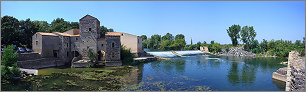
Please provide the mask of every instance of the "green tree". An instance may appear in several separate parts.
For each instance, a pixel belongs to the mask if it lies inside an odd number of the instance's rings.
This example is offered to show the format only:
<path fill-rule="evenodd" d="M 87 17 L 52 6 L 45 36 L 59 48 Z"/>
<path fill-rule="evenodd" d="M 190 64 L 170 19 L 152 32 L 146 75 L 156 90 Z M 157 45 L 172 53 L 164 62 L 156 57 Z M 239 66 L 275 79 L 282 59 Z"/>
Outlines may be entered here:
<path fill-rule="evenodd" d="M 64 32 L 69 30 L 73 28 L 71 27 L 69 22 L 66 21 L 62 18 L 58 18 L 56 19 L 51 22 L 49 32 Z"/>
<path fill-rule="evenodd" d="M 207 43 L 206 41 L 203 41 L 203 42 L 204 47 Z"/>
<path fill-rule="evenodd" d="M 34 25 L 34 26 L 38 28 L 37 32 L 48 32 L 49 28 L 50 28 L 50 24 L 47 23 L 47 21 L 32 21 Z"/>
<path fill-rule="evenodd" d="M 19 42 L 21 38 L 20 38 L 18 30 L 19 30 L 19 23 L 18 19 L 15 18 L 11 16 L 3 16 L 1 19 L 1 43 L 5 45 L 12 44 L 19 44 Z"/>
<path fill-rule="evenodd" d="M 182 34 L 178 34 L 175 36 L 175 40 L 180 39 L 184 39 L 185 41 L 185 36 Z"/>
<path fill-rule="evenodd" d="M 191 37 L 191 46 L 193 44 L 192 39 Z"/>
<path fill-rule="evenodd" d="M 148 43 L 147 36 L 145 35 L 143 35 L 141 36 L 142 40 L 142 48 L 148 48 Z"/>
<path fill-rule="evenodd" d="M 106 31 L 107 32 L 114 32 L 114 30 L 112 28 L 108 29 L 108 28 L 104 26 L 100 26 L 100 36 L 101 38 L 105 38 Z"/>
<path fill-rule="evenodd" d="M 147 40 L 147 36 L 145 35 L 141 35 L 142 40 Z"/>
<path fill-rule="evenodd" d="M 171 35 L 173 34 L 168 33 L 162 37 L 162 40 L 169 40 L 171 41 L 175 38 Z"/>
<path fill-rule="evenodd" d="M 39 30 L 38 26 L 37 26 L 29 19 L 25 19 L 27 20 L 21 20 L 20 23 L 20 34 L 21 40 L 20 38 L 20 43 L 26 45 L 26 47 L 31 48 L 32 46 L 32 36 Z"/>
<path fill-rule="evenodd" d="M 156 34 L 154 35 L 152 35 L 149 41 L 149 48 L 152 49 L 159 49 L 160 47 L 161 40 L 161 36 Z"/>
<path fill-rule="evenodd" d="M 196 47 L 197 50 L 199 50 L 201 46 L 201 42 L 199 42 L 201 41 L 197 42 Z"/>
<path fill-rule="evenodd" d="M 253 40 L 250 44 L 251 51 L 254 53 L 259 53 L 259 49 L 258 46 L 259 48 L 259 44 L 258 40 Z"/>
<path fill-rule="evenodd" d="M 0 81 L 4 81 L 8 82 L 14 78 L 12 77 L 16 77 L 20 76 L 19 66 L 18 68 L 17 63 L 18 55 L 14 53 L 13 49 L 14 49 L 13 45 L 9 45 L 4 48 L 3 55 L 1 57 L 1 64 L 2 62 L 1 71 L 1 78 L 2 80 Z M 10 67 L 12 68 L 9 68 Z"/>
<path fill-rule="evenodd" d="M 246 48 L 244 49 L 249 50 L 250 49 L 249 46 L 250 42 L 251 42 L 255 39 L 256 35 L 256 33 L 253 27 L 254 26 L 248 27 L 249 26 L 244 26 L 241 31 L 240 33 L 241 39 L 241 40 L 246 46 Z"/>
<path fill-rule="evenodd" d="M 163 40 L 161 43 L 161 49 L 164 50 L 170 50 L 170 47 L 173 42 L 173 40 Z"/>
<path fill-rule="evenodd" d="M 264 39 L 263 40 L 260 44 L 260 52 L 267 52 L 268 50 L 268 41 Z"/>
<path fill-rule="evenodd" d="M 241 29 L 242 28 L 238 25 L 234 25 L 236 24 L 232 25 L 233 26 L 229 27 L 229 29 L 227 29 L 227 32 L 231 39 L 233 46 L 237 46 L 238 44 L 238 39 L 240 38 L 239 33 Z"/>

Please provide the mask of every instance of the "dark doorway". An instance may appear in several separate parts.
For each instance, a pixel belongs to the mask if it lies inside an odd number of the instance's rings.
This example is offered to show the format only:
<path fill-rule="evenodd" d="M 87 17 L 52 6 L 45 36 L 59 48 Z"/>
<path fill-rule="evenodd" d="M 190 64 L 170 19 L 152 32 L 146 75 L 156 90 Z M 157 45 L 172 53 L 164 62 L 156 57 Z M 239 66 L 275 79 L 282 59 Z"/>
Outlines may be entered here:
<path fill-rule="evenodd" d="M 80 54 L 76 51 L 73 51 L 73 53 L 74 57 L 78 57 L 79 55 Z"/>
<path fill-rule="evenodd" d="M 57 52 L 57 50 L 53 50 L 53 55 L 56 59 L 57 57 L 58 50 Z"/>
<path fill-rule="evenodd" d="M 101 61 L 102 54 L 101 51 L 98 51 L 98 61 Z"/>

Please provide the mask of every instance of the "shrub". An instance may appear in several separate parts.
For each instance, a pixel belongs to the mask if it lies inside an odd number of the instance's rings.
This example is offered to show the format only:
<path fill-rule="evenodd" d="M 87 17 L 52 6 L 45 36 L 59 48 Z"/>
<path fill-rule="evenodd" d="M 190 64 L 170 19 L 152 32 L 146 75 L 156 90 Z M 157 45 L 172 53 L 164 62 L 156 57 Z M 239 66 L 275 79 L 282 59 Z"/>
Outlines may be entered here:
<path fill-rule="evenodd" d="M 122 61 L 123 65 L 131 65 L 133 62 L 133 58 L 137 57 L 130 52 L 130 51 L 131 50 L 122 45 L 121 48 L 121 53 L 120 51 L 121 55 L 120 54 Z"/>
<path fill-rule="evenodd" d="M 93 50 L 89 49 L 87 54 L 90 60 L 89 63 L 88 67 L 97 67 L 98 63 L 96 60 L 96 58 L 98 54 L 91 51 Z"/>
<path fill-rule="evenodd" d="M 10 46 L 6 46 L 4 49 L 3 55 L 2 58 L 1 77 L 3 81 L 8 81 L 13 80 L 13 76 L 14 77 L 20 76 L 20 71 L 18 65 L 17 67 L 17 63 L 18 55 L 14 53 L 13 49 L 14 49 L 13 45 L 9 45 Z"/>

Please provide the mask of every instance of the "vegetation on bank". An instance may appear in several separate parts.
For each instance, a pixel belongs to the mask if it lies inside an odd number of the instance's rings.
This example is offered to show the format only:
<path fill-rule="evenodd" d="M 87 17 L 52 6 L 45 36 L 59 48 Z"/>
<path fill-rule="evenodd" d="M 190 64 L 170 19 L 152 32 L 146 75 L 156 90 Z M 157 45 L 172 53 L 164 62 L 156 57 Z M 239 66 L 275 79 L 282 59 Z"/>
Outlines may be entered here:
<path fill-rule="evenodd" d="M 13 77 L 18 77 L 22 74 L 21 73 L 18 66 L 17 67 L 17 63 L 18 55 L 13 51 L 15 47 L 12 46 L 14 45 L 10 45 L 5 47 L 1 58 L 1 84 L 9 83 L 14 81 L 16 79 Z"/>
<path fill-rule="evenodd" d="M 122 65 L 133 65 L 134 61 L 133 63 L 133 58 L 137 57 L 131 53 L 130 50 L 130 49 L 123 45 L 121 45 L 121 50 L 120 48 L 121 52 L 120 51 L 121 55 L 120 57 L 122 61 Z"/>
<path fill-rule="evenodd" d="M 29 19 L 29 18 L 25 20 L 19 20 L 15 18 L 12 16 L 3 16 L 1 19 L 1 43 L 5 46 L 11 44 L 18 45 L 16 46 L 21 47 L 32 48 L 32 36 L 37 32 L 49 32 L 47 33 L 56 32 L 63 32 L 67 31 L 71 29 L 79 29 L 79 25 L 78 22 L 72 22 L 66 21 L 62 18 L 58 18 L 53 20 L 50 25 L 47 21 L 39 21 L 35 20 L 35 21 Z M 103 26 L 101 26 L 100 29 L 101 34 L 100 35 L 101 37 L 105 37 L 105 33 L 107 32 L 111 32 L 115 31 L 111 28 L 109 30 L 107 27 Z"/>
<path fill-rule="evenodd" d="M 245 50 L 250 51 L 257 54 L 274 55 L 281 57 L 288 57 L 290 51 L 295 50 L 302 54 L 301 55 L 301 56 L 305 56 L 305 36 L 302 43 L 301 40 L 296 40 L 293 44 L 292 41 L 284 40 L 276 40 L 272 39 L 271 41 L 268 41 L 264 39 L 259 44 L 258 40 L 255 39 L 256 35 L 256 33 L 252 25 L 251 27 L 245 26 L 241 28 L 240 25 L 233 25 L 227 29 L 227 32 L 232 41 L 232 45 L 235 46 L 237 46 L 239 41 L 239 39 L 244 43 L 242 44 Z"/>
<path fill-rule="evenodd" d="M 153 49 L 166 50 L 199 50 L 201 46 L 207 46 L 210 52 L 214 53 L 219 52 L 221 52 L 221 49 L 225 49 L 225 51 L 230 51 L 228 50 L 232 47 L 244 47 L 245 50 L 248 51 L 258 54 L 267 55 L 275 55 L 281 57 L 288 57 L 289 52 L 293 50 L 295 50 L 299 52 L 303 57 L 305 54 L 305 38 L 304 36 L 303 41 L 299 40 L 297 40 L 293 43 L 292 41 L 284 40 L 277 40 L 271 39 L 273 40 L 268 41 L 264 39 L 260 42 L 256 39 L 255 38 L 257 34 L 253 26 L 243 26 L 242 29 L 240 25 L 237 25 L 236 26 L 235 24 L 228 28 L 230 29 L 226 29 L 229 36 L 231 38 L 232 44 L 221 44 L 211 40 L 210 44 L 206 43 L 206 41 L 202 42 L 198 42 L 195 44 L 192 43 L 192 39 L 190 45 L 186 45 L 185 37 L 183 34 L 179 34 L 174 37 L 172 34 L 168 33 L 166 35 L 162 36 L 157 34 L 153 35 L 149 38 L 148 39 L 146 35 L 142 35 L 143 41 L 143 48 Z M 243 42 L 241 43 L 243 44 L 239 44 L 239 41 Z"/>

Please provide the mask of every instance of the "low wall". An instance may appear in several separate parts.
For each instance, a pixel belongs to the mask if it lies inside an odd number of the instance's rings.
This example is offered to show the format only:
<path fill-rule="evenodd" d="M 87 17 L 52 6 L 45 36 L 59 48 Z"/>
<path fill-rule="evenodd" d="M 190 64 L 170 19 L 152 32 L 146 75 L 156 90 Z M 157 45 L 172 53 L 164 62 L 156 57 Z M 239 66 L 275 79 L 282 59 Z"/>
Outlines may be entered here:
<path fill-rule="evenodd" d="M 279 80 L 285 82 L 286 82 L 287 78 L 286 76 L 287 72 L 287 67 L 282 68 L 279 69 L 275 72 L 273 72 L 272 77 L 274 79 Z"/>
<path fill-rule="evenodd" d="M 305 90 L 305 56 L 304 58 L 300 57 L 298 52 L 294 51 L 293 51 L 289 53 L 288 61 L 287 72 L 286 89 L 286 91 L 302 91 L 304 92 Z"/>
<path fill-rule="evenodd" d="M 34 59 L 38 59 L 42 57 L 41 56 L 39 53 L 20 53 L 18 54 L 19 58 L 18 56 L 18 61 L 22 61 Z"/>
<path fill-rule="evenodd" d="M 40 58 L 38 59 L 33 59 L 29 60 L 19 61 L 17 63 L 20 68 L 35 69 L 50 67 L 57 66 L 61 66 L 65 64 L 65 63 L 60 60 L 59 60 L 55 58 Z"/>

